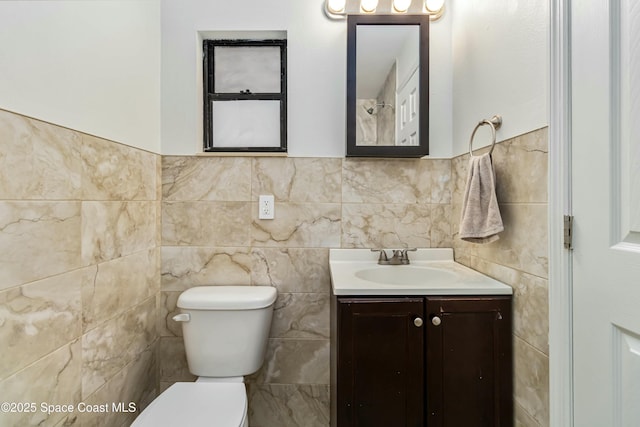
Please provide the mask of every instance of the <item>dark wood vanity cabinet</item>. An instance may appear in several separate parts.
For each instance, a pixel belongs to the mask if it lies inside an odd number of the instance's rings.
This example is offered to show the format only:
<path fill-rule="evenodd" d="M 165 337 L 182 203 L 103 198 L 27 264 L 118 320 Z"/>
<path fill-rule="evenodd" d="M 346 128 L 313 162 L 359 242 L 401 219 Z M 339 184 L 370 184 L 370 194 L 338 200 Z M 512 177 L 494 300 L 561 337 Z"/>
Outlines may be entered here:
<path fill-rule="evenodd" d="M 512 375 L 511 296 L 453 297 L 334 297 L 332 301 L 332 358 L 331 362 L 332 386 L 332 427 L 509 427 L 513 426 Z"/>
<path fill-rule="evenodd" d="M 509 427 L 513 425 L 511 310 L 511 297 L 490 296 L 486 297 L 425 297 L 427 319 L 426 324 L 426 425 L 433 427 L 474 426 L 479 427 Z"/>
<path fill-rule="evenodd" d="M 423 317 L 424 303 L 422 298 L 338 298 L 337 303 L 337 321 L 338 325 L 337 342 L 338 359 L 337 372 L 337 417 L 339 426 L 422 426 L 424 415 L 424 336 L 423 329 L 414 326 L 414 319 Z"/>

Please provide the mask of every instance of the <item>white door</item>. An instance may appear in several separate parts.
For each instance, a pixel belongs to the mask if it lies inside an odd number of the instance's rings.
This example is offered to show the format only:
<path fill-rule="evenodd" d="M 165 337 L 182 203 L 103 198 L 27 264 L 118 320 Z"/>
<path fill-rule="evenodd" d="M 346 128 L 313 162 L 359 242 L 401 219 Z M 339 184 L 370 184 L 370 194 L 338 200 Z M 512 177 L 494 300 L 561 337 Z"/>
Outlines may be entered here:
<path fill-rule="evenodd" d="M 419 75 L 416 68 L 406 82 L 400 84 L 396 97 L 397 112 L 396 115 L 396 145 L 419 145 Z"/>
<path fill-rule="evenodd" d="M 575 427 L 640 427 L 640 2 L 636 0 L 581 0 L 571 2 L 572 104 L 572 194 L 574 222 L 573 279 L 573 301 L 574 407 Z"/>

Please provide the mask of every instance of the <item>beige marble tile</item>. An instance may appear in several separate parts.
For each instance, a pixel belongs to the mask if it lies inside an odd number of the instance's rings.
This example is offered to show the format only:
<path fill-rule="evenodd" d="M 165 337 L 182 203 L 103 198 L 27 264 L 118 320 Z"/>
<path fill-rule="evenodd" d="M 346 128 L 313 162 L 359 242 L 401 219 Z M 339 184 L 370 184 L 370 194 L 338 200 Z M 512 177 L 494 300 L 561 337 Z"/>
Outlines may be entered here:
<path fill-rule="evenodd" d="M 162 201 L 163 199 L 162 185 L 163 175 L 163 167 L 165 163 L 165 157 L 160 155 L 156 155 L 155 168 L 156 173 L 155 176 L 155 185 L 156 183 L 155 190 L 156 190 L 155 197 L 155 201 Z"/>
<path fill-rule="evenodd" d="M 159 275 L 156 263 L 156 249 L 151 249 L 86 268 L 90 273 L 86 275 L 85 279 L 82 285 L 82 308 L 83 330 L 85 332 L 120 314 L 124 313 L 151 296 L 159 292 Z"/>
<path fill-rule="evenodd" d="M 250 227 L 253 208 L 252 204 L 247 202 L 164 202 L 162 209 L 162 236 L 163 246 L 248 246 L 250 242 Z"/>
<path fill-rule="evenodd" d="M 5 111 L 0 109 L 0 181 L 0 199 L 48 199 L 52 200 L 71 199 L 78 199 L 81 193 L 81 165 L 80 158 L 81 136 L 77 132 Z"/>
<path fill-rule="evenodd" d="M 431 206 L 431 227 L 430 246 L 436 248 L 448 248 L 452 247 L 451 217 L 452 213 L 451 205 L 447 204 L 435 204 Z"/>
<path fill-rule="evenodd" d="M 251 270 L 251 280 L 253 285 L 270 285 L 276 287 L 279 293 L 292 292 L 330 293 L 329 249 L 325 248 L 316 249 L 312 248 L 253 248 L 252 253 L 253 262 Z"/>
<path fill-rule="evenodd" d="M 161 337 L 159 341 L 159 374 L 161 382 L 170 383 L 178 381 L 193 381 L 197 378 L 189 371 L 182 337 Z"/>
<path fill-rule="evenodd" d="M 451 199 L 451 161 L 447 159 L 425 159 L 421 160 L 413 159 L 345 159 L 343 169 L 343 203 L 449 203 Z"/>
<path fill-rule="evenodd" d="M 493 155 L 496 178 L 496 193 L 499 203 L 547 203 L 548 195 L 548 129 L 544 128 L 517 137 L 496 145 Z"/>
<path fill-rule="evenodd" d="M 431 247 L 431 205 L 405 204 L 343 204 L 342 239 L 342 248 L 366 248 Z"/>
<path fill-rule="evenodd" d="M 95 202 L 82 202 L 82 261 L 87 265 L 106 261 L 155 247 L 156 239 L 156 202 L 149 201 L 111 202 L 113 201 Z"/>
<path fill-rule="evenodd" d="M 80 203 L 74 202 L 0 202 L 0 289 L 4 289 L 75 269 L 81 266 L 80 249 Z"/>
<path fill-rule="evenodd" d="M 130 363 L 156 339 L 156 298 L 152 297 L 125 313 L 106 322 L 84 334 L 82 338 L 82 396 L 84 400 L 110 380 L 118 372 Z"/>
<path fill-rule="evenodd" d="M 250 248 L 225 247 L 227 248 L 201 247 L 164 246 L 161 251 L 162 257 L 162 289 L 166 291 L 183 291 L 194 286 L 211 285 L 251 285 L 251 274 L 253 259 L 249 252 Z"/>
<path fill-rule="evenodd" d="M 105 413 L 77 413 L 77 419 L 75 425 L 86 427 L 117 426 L 129 426 L 135 418 L 158 394 L 156 381 L 157 363 L 155 352 L 153 346 L 142 352 L 129 364 L 121 370 L 103 386 L 84 401 L 85 405 L 108 405 L 110 411 Z M 115 409 L 112 404 L 123 404 L 126 411 Z M 129 403 L 134 405 L 129 407 Z"/>
<path fill-rule="evenodd" d="M 548 128 L 543 128 L 538 130 L 513 138 L 496 145 L 493 155 L 494 166 L 496 173 L 496 190 L 498 201 L 502 203 L 548 203 Z M 452 159 L 452 188 L 453 196 L 452 203 L 461 204 L 467 178 L 469 155 L 462 155 Z"/>
<path fill-rule="evenodd" d="M 540 424 L 533 419 L 520 405 L 514 403 L 514 417 L 515 427 L 540 427 Z"/>
<path fill-rule="evenodd" d="M 342 159 L 334 158 L 253 158 L 252 188 L 252 201 L 257 200 L 260 194 L 274 194 L 276 202 L 340 203 L 341 199 L 342 169 Z"/>
<path fill-rule="evenodd" d="M 328 339 L 330 335 L 330 298 L 328 294 L 304 293 L 280 293 L 275 304 L 271 329 L 270 336 L 276 338 L 286 338 L 299 339 L 303 338 L 316 339 Z"/>
<path fill-rule="evenodd" d="M 162 193 L 164 201 L 251 201 L 251 159 L 239 157 L 186 157 L 164 156 L 162 168 Z"/>
<path fill-rule="evenodd" d="M 452 174 L 451 185 L 451 190 L 452 194 L 451 199 L 451 204 L 462 204 L 467 180 L 469 156 L 468 154 L 453 158 L 451 161 Z"/>
<path fill-rule="evenodd" d="M 548 277 L 547 218 L 547 204 L 502 204 L 500 208 L 505 229 L 500 235 L 500 239 L 492 243 L 481 245 L 461 241 L 458 237 L 458 223 L 456 212 L 459 212 L 459 205 L 454 205 L 452 217 L 456 222 L 453 229 L 454 237 L 454 247 L 469 251 L 473 254 L 492 262 L 503 265 L 544 278 Z"/>
<path fill-rule="evenodd" d="M 548 280 L 526 274 L 522 274 L 520 281 L 514 285 L 514 333 L 521 338 L 545 354 L 549 356 L 549 313 L 548 290 Z"/>
<path fill-rule="evenodd" d="M 74 405 L 80 401 L 81 386 L 80 382 L 81 362 L 81 350 L 79 341 L 74 341 L 43 357 L 33 364 L 0 382 L 0 390 L 2 390 L 2 401 L 11 402 L 33 402 L 37 404 L 37 411 L 29 413 L 10 413 L 0 412 L 0 426 L 53 426 L 67 416 L 61 412 L 55 412 L 41 411 L 41 403 L 57 405 Z"/>
<path fill-rule="evenodd" d="M 84 200 L 154 200 L 156 196 L 156 179 L 155 154 L 111 141 L 84 134 L 82 138 L 82 162 L 83 178 L 82 187 Z"/>
<path fill-rule="evenodd" d="M 512 288 L 520 282 L 524 273 L 515 269 L 496 263 L 487 260 L 479 257 L 474 254 L 466 254 L 464 265 L 465 265 L 488 276 L 500 281 L 512 287 Z"/>
<path fill-rule="evenodd" d="M 0 292 L 0 339 L 3 349 L 0 353 L 0 378 L 5 378 L 77 338 L 81 335 L 81 311 L 80 290 L 85 271 L 76 269 L 75 271 Z"/>
<path fill-rule="evenodd" d="M 255 384 L 249 384 L 248 389 L 249 405 L 249 423 L 251 427 L 328 427 L 330 422 L 330 396 L 329 387 L 324 385 Z"/>
<path fill-rule="evenodd" d="M 419 176 L 419 186 L 428 186 L 426 191 L 430 192 L 430 203 L 435 204 L 448 204 L 451 202 L 452 188 L 452 164 L 450 159 L 422 159 L 420 164 L 420 168 L 423 172 Z"/>
<path fill-rule="evenodd" d="M 515 336 L 514 341 L 514 396 L 515 402 L 541 426 L 546 427 L 549 425 L 549 362 L 548 357 Z"/>
<path fill-rule="evenodd" d="M 270 338 L 268 344 L 265 362 L 260 370 L 247 378 L 247 382 L 262 384 L 266 383 L 289 384 L 329 384 L 329 358 L 330 344 L 329 340 L 287 339 Z"/>
<path fill-rule="evenodd" d="M 513 290 L 513 332 L 520 338 L 540 351 L 548 355 L 549 351 L 548 334 L 549 329 L 548 280 L 535 276 L 470 255 L 464 264 L 482 273 L 511 286 Z"/>
<path fill-rule="evenodd" d="M 396 159 L 392 160 L 384 159 L 345 159 L 343 165 L 343 174 L 342 197 L 343 203 L 430 203 L 431 194 L 428 185 L 430 178 L 426 168 L 420 168 L 421 160 Z"/>
<path fill-rule="evenodd" d="M 451 204 L 451 216 L 450 218 L 451 222 L 452 246 L 458 251 L 462 252 L 462 251 L 475 253 L 480 246 L 481 245 L 473 245 L 464 241 L 459 238 L 460 220 L 462 209 L 462 204 Z"/>
<path fill-rule="evenodd" d="M 169 337 L 182 336 L 182 327 L 181 322 L 176 322 L 172 320 L 172 317 L 179 313 L 179 309 L 177 307 L 177 302 L 179 295 L 183 292 L 179 291 L 162 291 L 160 295 L 160 306 L 158 310 L 158 320 L 157 329 L 160 337 Z"/>
<path fill-rule="evenodd" d="M 501 234 L 501 238 L 495 243 L 495 248 L 488 244 L 486 248 L 486 258 L 531 274 L 546 278 L 548 274 L 548 237 L 547 204 L 531 205 L 519 205 L 505 204 L 500 206 L 506 230 Z"/>
<path fill-rule="evenodd" d="M 156 160 L 156 197 L 155 201 L 156 217 L 155 216 L 156 224 L 155 222 L 156 230 L 156 246 L 162 246 L 162 156 L 157 155 Z M 160 264 L 160 255 L 158 252 L 158 261 Z"/>
<path fill-rule="evenodd" d="M 280 203 L 276 205 L 275 220 L 261 220 L 257 218 L 258 214 L 257 203 L 252 203 L 252 212 L 251 241 L 252 246 L 281 247 L 338 247 L 340 243 L 340 204 L 335 204 Z"/>
<path fill-rule="evenodd" d="M 471 264 L 471 255 L 468 253 L 469 252 L 459 248 L 455 248 L 454 251 L 454 260 L 457 262 L 466 266 L 470 266 Z"/>

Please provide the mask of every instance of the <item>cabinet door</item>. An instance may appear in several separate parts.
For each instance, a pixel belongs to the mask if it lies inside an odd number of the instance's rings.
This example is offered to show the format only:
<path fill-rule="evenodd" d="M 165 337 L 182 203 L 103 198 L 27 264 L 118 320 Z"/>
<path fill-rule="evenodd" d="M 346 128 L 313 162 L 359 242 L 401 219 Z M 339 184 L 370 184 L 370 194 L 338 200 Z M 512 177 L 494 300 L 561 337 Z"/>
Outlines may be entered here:
<path fill-rule="evenodd" d="M 458 427 L 462 426 L 485 427 L 504 427 L 513 426 L 512 377 L 511 297 L 428 297 L 426 305 L 427 347 L 426 379 L 427 383 L 427 423 L 429 427 Z"/>
<path fill-rule="evenodd" d="M 339 427 L 424 427 L 424 326 L 414 320 L 423 318 L 424 298 L 338 298 L 338 331 L 337 414 Z"/>

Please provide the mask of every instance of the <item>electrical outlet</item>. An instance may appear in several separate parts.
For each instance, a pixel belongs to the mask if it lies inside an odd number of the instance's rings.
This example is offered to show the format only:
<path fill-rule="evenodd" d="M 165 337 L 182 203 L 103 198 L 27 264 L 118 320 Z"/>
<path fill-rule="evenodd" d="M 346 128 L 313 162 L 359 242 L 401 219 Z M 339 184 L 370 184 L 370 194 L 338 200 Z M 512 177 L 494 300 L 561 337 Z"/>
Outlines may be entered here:
<path fill-rule="evenodd" d="M 258 215 L 259 219 L 274 219 L 275 210 L 274 199 L 274 195 L 260 195 L 259 198 L 259 204 L 258 202 L 259 210 Z"/>

